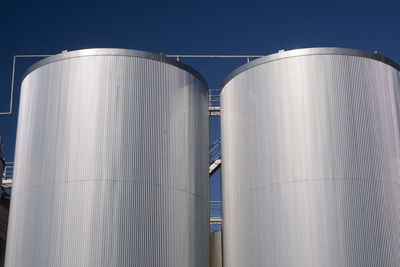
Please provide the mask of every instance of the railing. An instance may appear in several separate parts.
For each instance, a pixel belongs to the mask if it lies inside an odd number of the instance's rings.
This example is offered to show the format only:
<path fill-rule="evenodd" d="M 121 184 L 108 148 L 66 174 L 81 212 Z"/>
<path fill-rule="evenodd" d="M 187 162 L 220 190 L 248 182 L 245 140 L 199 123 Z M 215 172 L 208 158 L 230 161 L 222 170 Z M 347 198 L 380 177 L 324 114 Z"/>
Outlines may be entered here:
<path fill-rule="evenodd" d="M 209 207 L 210 211 L 210 218 L 221 218 L 222 212 L 222 205 L 221 201 L 210 201 Z"/>
<path fill-rule="evenodd" d="M 4 176 L 3 177 L 8 179 L 12 179 L 13 176 L 14 162 L 5 162 Z"/>
<path fill-rule="evenodd" d="M 12 187 L 12 182 L 14 167 L 14 162 L 5 162 L 5 166 L 4 173 L 2 179 L 2 187 L 6 187 L 7 188 Z"/>
<path fill-rule="evenodd" d="M 222 230 L 222 205 L 221 201 L 210 201 L 209 204 L 209 214 L 210 228 L 211 232 L 218 231 Z M 210 178 L 215 171 L 216 167 L 217 169 L 220 165 L 221 159 L 221 138 L 217 138 L 210 146 L 209 151 L 210 175 Z"/>
<path fill-rule="evenodd" d="M 211 145 L 209 149 L 209 163 L 211 164 L 221 157 L 221 138 L 216 139 Z"/>
<path fill-rule="evenodd" d="M 208 104 L 209 116 L 220 116 L 220 90 L 218 89 L 209 89 L 209 95 Z"/>
<path fill-rule="evenodd" d="M 218 231 L 220 231 L 222 228 L 222 205 L 221 201 L 211 201 L 209 202 L 209 206 L 210 228 L 211 232 Z"/>
<path fill-rule="evenodd" d="M 220 90 L 218 89 L 209 89 L 209 107 L 220 107 Z"/>

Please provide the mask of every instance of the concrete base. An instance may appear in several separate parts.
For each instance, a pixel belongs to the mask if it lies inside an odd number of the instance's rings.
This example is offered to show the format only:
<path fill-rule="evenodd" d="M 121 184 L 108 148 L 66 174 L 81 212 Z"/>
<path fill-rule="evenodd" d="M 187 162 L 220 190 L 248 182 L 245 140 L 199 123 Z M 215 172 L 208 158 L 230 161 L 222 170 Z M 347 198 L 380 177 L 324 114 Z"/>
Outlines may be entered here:
<path fill-rule="evenodd" d="M 210 267 L 222 267 L 222 238 L 221 231 L 217 231 L 210 234 Z"/>

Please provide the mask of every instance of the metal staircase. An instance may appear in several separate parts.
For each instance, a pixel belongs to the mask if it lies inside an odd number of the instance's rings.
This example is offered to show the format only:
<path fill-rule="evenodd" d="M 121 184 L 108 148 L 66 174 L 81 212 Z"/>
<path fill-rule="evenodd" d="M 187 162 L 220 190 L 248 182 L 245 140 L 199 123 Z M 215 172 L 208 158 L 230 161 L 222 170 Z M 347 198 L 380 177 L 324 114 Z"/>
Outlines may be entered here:
<path fill-rule="evenodd" d="M 222 161 L 221 160 L 221 138 L 218 138 L 218 139 L 214 141 L 210 147 L 209 152 L 209 176 L 211 177 L 221 166 Z"/>
<path fill-rule="evenodd" d="M 14 166 L 14 162 L 5 162 L 5 166 L 3 175 L 1 178 L 1 186 L 4 188 L 11 188 L 12 186 L 13 170 Z"/>
<path fill-rule="evenodd" d="M 220 90 L 218 89 L 209 89 L 209 100 L 208 102 L 209 116 L 220 116 Z"/>
<path fill-rule="evenodd" d="M 211 225 L 216 225 L 216 227 L 214 226 L 214 230 L 221 230 L 222 220 L 222 205 L 221 201 L 210 201 L 209 204 L 209 213 L 210 219 L 209 217 L 210 226 L 211 228 Z"/>
<path fill-rule="evenodd" d="M 209 152 L 209 175 L 210 177 L 220 168 L 221 164 L 221 138 L 219 138 L 213 142 L 210 147 Z M 218 89 L 209 89 L 209 116 L 220 116 L 220 90 Z"/>
<path fill-rule="evenodd" d="M 217 138 L 210 146 L 209 151 L 209 177 L 211 177 L 221 166 L 222 161 L 221 158 L 221 137 Z M 209 201 L 209 217 L 210 229 L 213 233 L 213 231 L 220 231 L 222 228 L 222 205 L 221 201 Z M 220 103 L 220 89 L 209 89 L 209 116 L 220 116 L 220 110 L 221 112 Z"/>

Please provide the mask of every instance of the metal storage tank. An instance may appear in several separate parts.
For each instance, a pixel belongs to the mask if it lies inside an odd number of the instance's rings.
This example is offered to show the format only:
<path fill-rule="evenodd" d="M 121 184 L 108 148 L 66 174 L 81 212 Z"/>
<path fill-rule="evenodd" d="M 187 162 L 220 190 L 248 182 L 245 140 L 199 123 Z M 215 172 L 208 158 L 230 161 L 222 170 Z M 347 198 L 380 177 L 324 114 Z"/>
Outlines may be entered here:
<path fill-rule="evenodd" d="M 223 179 L 224 265 L 231 267 L 242 266 L 400 266 L 400 197 L 399 96 L 400 90 L 399 65 L 378 54 L 350 49 L 334 48 L 311 48 L 283 52 L 258 59 L 240 67 L 228 76 L 224 82 L 221 95 L 222 167 Z"/>
<path fill-rule="evenodd" d="M 111 266 L 209 266 L 208 186 L 208 91 L 204 79 L 192 68 L 161 55 L 132 50 L 116 49 L 88 49 L 59 54 L 45 59 L 32 66 L 26 73 L 22 83 L 17 138 L 14 178 L 6 256 L 6 267 L 28 266 L 32 267 Z"/>

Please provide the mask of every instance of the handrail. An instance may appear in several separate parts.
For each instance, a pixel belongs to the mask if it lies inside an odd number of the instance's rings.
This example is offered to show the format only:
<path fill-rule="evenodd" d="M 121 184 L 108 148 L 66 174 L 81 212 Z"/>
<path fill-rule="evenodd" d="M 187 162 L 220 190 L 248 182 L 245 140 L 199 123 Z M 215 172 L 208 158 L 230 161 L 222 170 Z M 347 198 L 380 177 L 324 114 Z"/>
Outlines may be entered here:
<path fill-rule="evenodd" d="M 253 58 L 260 58 L 266 56 L 264 55 L 194 55 L 196 54 L 190 55 L 178 55 L 180 54 L 174 55 L 168 55 L 167 53 L 166 57 L 176 58 L 177 62 L 178 60 L 179 62 L 180 58 L 208 58 L 213 59 L 217 58 L 226 59 L 240 59 L 242 58 L 247 59 L 247 63 L 248 62 Z"/>
<path fill-rule="evenodd" d="M 211 145 L 209 149 L 209 162 L 212 163 L 216 160 L 221 157 L 221 139 L 220 137 L 214 141 Z"/>
<path fill-rule="evenodd" d="M 14 166 L 14 162 L 5 162 L 4 174 L 3 178 L 6 179 L 12 179 L 13 177 Z"/>
<path fill-rule="evenodd" d="M 209 89 L 209 107 L 219 107 L 220 105 L 220 89 Z"/>

